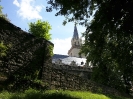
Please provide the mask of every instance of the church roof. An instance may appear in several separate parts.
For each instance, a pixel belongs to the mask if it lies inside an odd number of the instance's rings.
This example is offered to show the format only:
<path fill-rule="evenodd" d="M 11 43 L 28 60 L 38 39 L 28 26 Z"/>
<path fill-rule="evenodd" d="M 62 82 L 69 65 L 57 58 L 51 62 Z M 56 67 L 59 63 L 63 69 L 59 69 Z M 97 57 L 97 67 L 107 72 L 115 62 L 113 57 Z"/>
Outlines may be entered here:
<path fill-rule="evenodd" d="M 62 60 L 62 63 L 67 65 L 71 65 L 69 64 L 73 61 L 75 61 L 78 66 L 82 66 L 85 65 L 86 61 L 86 59 L 84 58 L 71 57 L 67 55 L 54 54 L 52 58 L 52 63 L 55 63 L 58 59 Z M 80 63 L 84 62 L 83 63 L 83 64 Z"/>
<path fill-rule="evenodd" d="M 74 27 L 73 39 L 79 39 L 78 31 L 76 25 L 76 23 Z"/>

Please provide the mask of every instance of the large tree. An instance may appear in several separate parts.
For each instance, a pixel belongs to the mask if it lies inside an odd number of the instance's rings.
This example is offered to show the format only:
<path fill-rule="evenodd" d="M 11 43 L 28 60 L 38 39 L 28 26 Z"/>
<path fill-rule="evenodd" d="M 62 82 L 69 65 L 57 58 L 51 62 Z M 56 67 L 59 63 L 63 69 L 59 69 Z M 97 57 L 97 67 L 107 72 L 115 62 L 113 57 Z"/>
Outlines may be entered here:
<path fill-rule="evenodd" d="M 51 39 L 51 35 L 49 31 L 51 30 L 51 27 L 49 23 L 50 22 L 38 20 L 35 22 L 33 22 L 29 23 L 29 32 L 34 35 L 38 37 L 41 37 L 47 39 L 45 40 L 50 40 Z"/>
<path fill-rule="evenodd" d="M 133 13 L 132 15 L 133 9 L 133 0 L 48 0 L 48 4 L 52 5 L 46 8 L 47 11 L 50 12 L 54 9 L 58 11 L 55 15 L 63 15 L 66 17 L 66 21 L 64 21 L 64 23 L 69 22 L 76 20 L 80 21 L 80 25 L 81 24 L 86 26 L 86 31 L 84 34 L 85 38 L 85 42 L 82 48 L 82 52 L 86 54 L 88 62 L 92 62 L 90 63 L 96 68 L 93 68 L 93 74 L 92 78 L 96 81 L 103 84 L 120 89 L 128 93 L 130 89 L 132 84 L 131 83 L 133 80 L 133 70 L 132 72 L 133 66 Z M 93 19 L 90 23 L 89 21 L 89 17 L 93 15 Z"/>

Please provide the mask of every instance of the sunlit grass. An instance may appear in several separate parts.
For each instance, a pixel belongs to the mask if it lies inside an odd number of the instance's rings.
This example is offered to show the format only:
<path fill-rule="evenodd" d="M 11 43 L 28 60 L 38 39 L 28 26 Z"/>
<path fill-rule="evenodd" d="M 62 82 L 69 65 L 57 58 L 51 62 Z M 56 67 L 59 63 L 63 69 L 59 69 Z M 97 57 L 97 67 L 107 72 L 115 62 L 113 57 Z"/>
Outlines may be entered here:
<path fill-rule="evenodd" d="M 29 89 L 23 92 L 24 93 L 20 92 L 12 93 L 4 91 L 0 93 L 0 99 L 127 99 L 129 98 L 119 97 L 118 97 L 111 95 L 95 94 L 90 92 L 84 91 L 70 91 L 66 90 L 66 91 L 61 90 L 57 91 L 59 90 L 54 90 L 40 91 L 32 89 Z"/>
<path fill-rule="evenodd" d="M 70 95 L 68 96 L 74 97 L 78 99 L 112 99 L 106 96 L 101 94 L 94 94 L 90 92 L 76 91 L 57 91 L 51 90 L 53 91 L 48 91 L 48 93 L 52 93 L 63 94 Z M 46 93 L 47 93 L 47 92 L 46 91 Z"/>
<path fill-rule="evenodd" d="M 52 91 L 48 91 L 45 93 L 49 93 L 52 94 L 50 93 L 64 94 L 69 95 L 73 97 L 75 97 L 79 99 L 129 99 L 127 98 L 121 97 L 110 95 L 106 95 L 108 96 L 101 94 L 92 93 L 88 91 L 67 91 L 69 90 L 64 91 L 60 90 L 61 91 L 50 90 Z"/>

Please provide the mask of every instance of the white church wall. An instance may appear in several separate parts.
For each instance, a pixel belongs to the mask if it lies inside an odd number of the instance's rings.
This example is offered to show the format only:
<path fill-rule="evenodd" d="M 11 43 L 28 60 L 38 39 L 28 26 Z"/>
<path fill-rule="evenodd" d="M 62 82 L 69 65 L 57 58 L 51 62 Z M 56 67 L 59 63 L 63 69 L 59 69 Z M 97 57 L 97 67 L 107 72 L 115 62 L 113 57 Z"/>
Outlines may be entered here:
<path fill-rule="evenodd" d="M 69 54 L 69 56 L 74 57 L 79 57 L 79 54 L 78 54 L 80 50 L 81 49 L 73 48 Z"/>
<path fill-rule="evenodd" d="M 73 46 L 77 45 L 75 46 L 81 46 L 82 44 L 82 40 L 78 39 L 72 39 L 71 41 L 71 45 Z"/>

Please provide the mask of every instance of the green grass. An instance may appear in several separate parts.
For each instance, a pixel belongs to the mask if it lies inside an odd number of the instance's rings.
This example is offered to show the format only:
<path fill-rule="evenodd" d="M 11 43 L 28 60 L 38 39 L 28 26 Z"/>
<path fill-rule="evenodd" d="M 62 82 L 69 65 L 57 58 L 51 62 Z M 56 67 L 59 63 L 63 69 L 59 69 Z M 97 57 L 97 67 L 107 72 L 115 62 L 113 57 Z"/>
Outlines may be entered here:
<path fill-rule="evenodd" d="M 27 90 L 22 93 L 23 92 L 11 93 L 4 91 L 0 93 L 0 99 L 128 99 L 130 98 L 118 97 L 111 95 L 95 94 L 90 92 L 84 91 L 71 91 L 65 90 L 67 91 L 58 90 L 60 91 L 52 90 L 44 91 L 40 91 L 32 89 L 28 89 L 30 90 Z"/>

